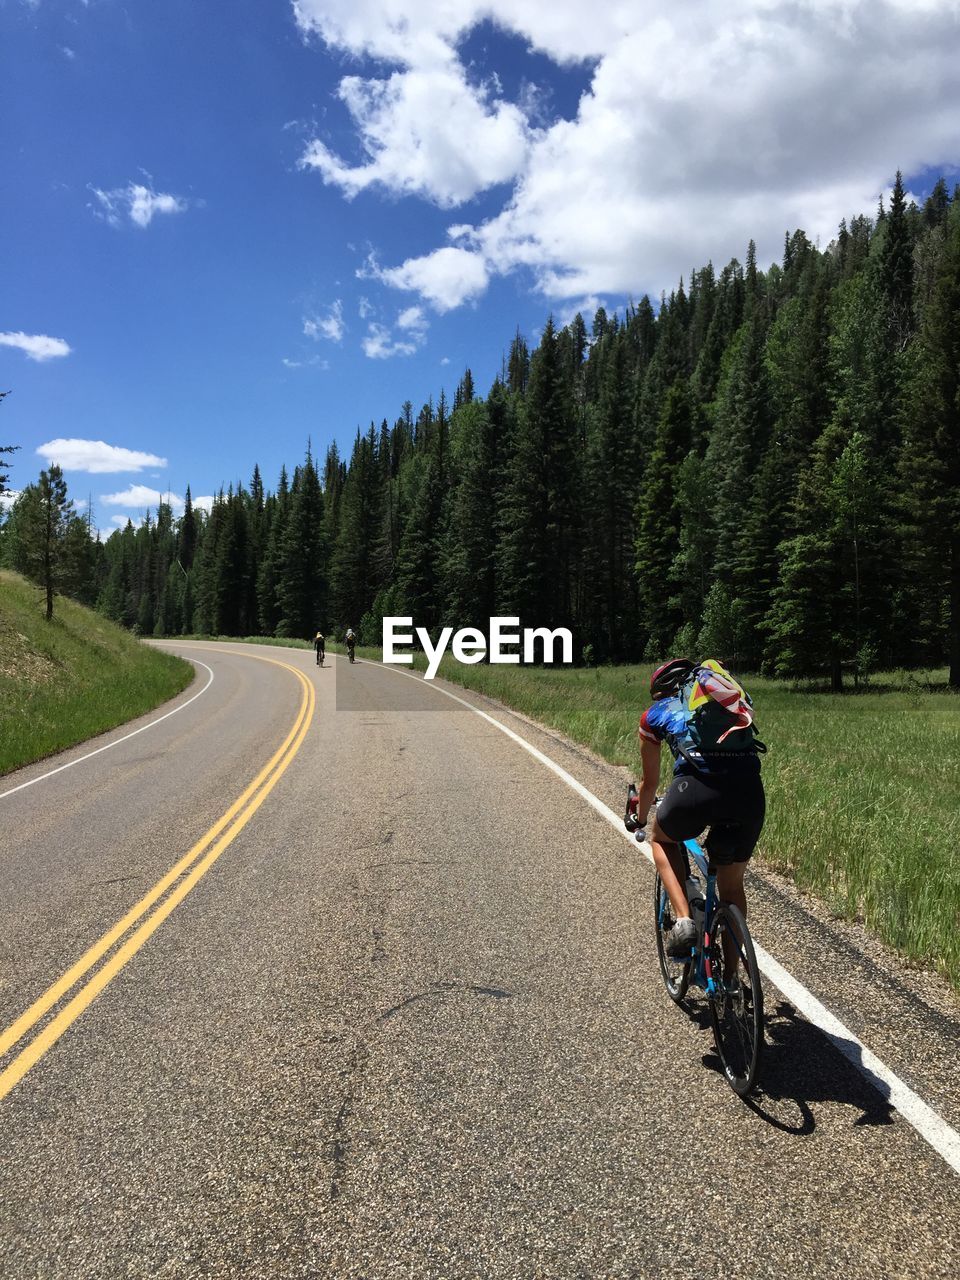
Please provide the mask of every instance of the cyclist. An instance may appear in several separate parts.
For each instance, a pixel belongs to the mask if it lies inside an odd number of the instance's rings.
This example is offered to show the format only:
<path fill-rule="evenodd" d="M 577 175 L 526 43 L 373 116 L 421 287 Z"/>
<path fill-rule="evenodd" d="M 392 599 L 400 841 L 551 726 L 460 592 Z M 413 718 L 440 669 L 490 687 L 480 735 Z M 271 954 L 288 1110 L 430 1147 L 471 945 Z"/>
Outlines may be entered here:
<path fill-rule="evenodd" d="M 318 631 L 315 638 L 314 645 L 316 653 L 316 657 L 317 665 L 323 666 L 325 655 L 325 638 L 322 633 Z"/>
<path fill-rule="evenodd" d="M 355 654 L 356 636 L 351 626 L 346 632 L 345 641 L 347 646 L 349 659 L 352 663 L 355 659 Z"/>
<path fill-rule="evenodd" d="M 698 668 L 687 659 L 673 659 L 659 666 L 651 676 L 650 687 L 653 703 L 641 716 L 638 731 L 643 777 L 637 801 L 637 815 L 642 823 L 655 799 L 660 770 L 661 744 L 666 741 L 675 758 L 673 779 L 656 811 L 651 830 L 651 841 L 656 867 L 669 898 L 676 922 L 666 939 L 668 955 L 679 957 L 687 955 L 697 936 L 685 890 L 683 868 L 678 842 L 699 836 L 707 826 L 711 827 L 705 848 L 716 868 L 719 900 L 733 903 L 746 915 L 744 873 L 763 826 L 766 799 L 760 773 L 759 751 L 765 749 L 756 740 L 745 694 L 740 702 L 733 691 L 742 692 L 727 675 L 713 676 L 718 664 Z M 741 723 L 734 726 L 749 731 L 710 751 L 702 751 L 691 734 L 688 701 L 679 694 L 696 670 L 715 686 L 719 677 L 737 704 Z"/>

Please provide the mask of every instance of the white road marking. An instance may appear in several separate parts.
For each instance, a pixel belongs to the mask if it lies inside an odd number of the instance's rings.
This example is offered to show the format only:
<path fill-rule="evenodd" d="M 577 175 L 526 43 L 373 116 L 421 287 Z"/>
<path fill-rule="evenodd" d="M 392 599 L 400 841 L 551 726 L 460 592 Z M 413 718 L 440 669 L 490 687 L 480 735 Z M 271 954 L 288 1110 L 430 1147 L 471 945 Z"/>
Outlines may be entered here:
<path fill-rule="evenodd" d="M 810 1023 L 818 1027 L 832 1044 L 948 1164 L 960 1174 L 960 1135 L 874 1054 L 800 982 L 785 970 L 766 950 L 755 943 L 758 963 L 763 973 Z M 434 682 L 387 665 L 360 660 L 366 665 L 379 666 L 398 675 L 415 680 L 465 707 L 501 731 L 567 784 L 635 848 L 640 848 L 652 865 L 652 851 L 648 843 L 638 845 L 633 836 L 625 830 L 622 818 L 564 769 L 500 721 Z"/>
<path fill-rule="evenodd" d="M 184 709 L 208 690 L 214 679 L 214 672 L 207 664 L 191 659 L 189 659 L 209 672 L 209 679 L 203 688 L 182 704 L 136 730 L 74 760 L 53 769 L 27 782 L 22 783 L 0 794 L 0 800 L 47 779 L 67 769 L 84 762 L 101 753 L 112 748 L 149 729 L 154 727 L 173 715 Z"/>

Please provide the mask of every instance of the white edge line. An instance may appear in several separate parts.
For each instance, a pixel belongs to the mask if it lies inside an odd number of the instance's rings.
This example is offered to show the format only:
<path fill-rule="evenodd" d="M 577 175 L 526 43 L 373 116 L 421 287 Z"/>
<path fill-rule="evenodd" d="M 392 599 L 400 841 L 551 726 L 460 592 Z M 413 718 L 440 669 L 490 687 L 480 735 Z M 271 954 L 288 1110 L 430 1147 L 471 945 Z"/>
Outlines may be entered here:
<path fill-rule="evenodd" d="M 903 1117 L 916 1131 L 956 1172 L 960 1174 L 960 1135 L 874 1054 L 800 982 L 763 948 L 754 943 L 760 970 L 858 1071 Z M 378 666 L 426 685 L 470 710 L 500 730 L 565 782 L 635 848 L 639 848 L 652 865 L 652 850 L 646 842 L 638 845 L 633 836 L 625 830 L 622 818 L 565 770 L 510 728 L 469 702 L 433 682 L 386 664 L 371 663 L 361 659 L 365 665 Z"/>
<path fill-rule="evenodd" d="M 190 661 L 208 671 L 209 679 L 203 688 L 186 701 L 147 724 L 74 760 L 48 771 L 29 781 L 20 784 L 0 794 L 0 801 L 26 788 L 34 785 L 118 745 L 159 724 L 166 719 L 184 709 L 208 690 L 214 679 L 214 671 L 206 664 L 191 657 Z"/>

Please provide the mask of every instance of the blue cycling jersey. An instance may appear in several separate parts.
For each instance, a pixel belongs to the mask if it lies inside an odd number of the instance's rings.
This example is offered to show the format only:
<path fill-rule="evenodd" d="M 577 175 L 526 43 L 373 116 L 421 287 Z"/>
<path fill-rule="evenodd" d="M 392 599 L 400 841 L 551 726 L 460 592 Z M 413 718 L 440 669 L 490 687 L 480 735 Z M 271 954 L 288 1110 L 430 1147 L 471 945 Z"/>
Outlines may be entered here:
<path fill-rule="evenodd" d="M 675 757 L 674 775 L 728 773 L 733 770 L 759 772 L 760 762 L 755 749 L 718 751 L 704 754 L 692 738 L 689 719 L 684 702 L 679 696 L 659 698 L 642 715 L 639 728 L 640 736 L 647 741 L 660 743 L 666 741 Z"/>

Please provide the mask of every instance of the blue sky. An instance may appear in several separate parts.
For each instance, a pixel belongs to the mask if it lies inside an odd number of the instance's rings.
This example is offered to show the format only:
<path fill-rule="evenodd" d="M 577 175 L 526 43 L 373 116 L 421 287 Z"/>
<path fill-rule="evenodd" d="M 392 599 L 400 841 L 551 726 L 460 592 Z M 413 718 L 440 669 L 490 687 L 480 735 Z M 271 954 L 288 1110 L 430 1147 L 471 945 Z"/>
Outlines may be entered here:
<path fill-rule="evenodd" d="M 920 196 L 938 171 L 956 172 L 960 149 L 951 114 L 958 97 L 956 4 L 906 0 L 744 4 L 735 22 L 718 20 L 714 6 L 694 0 L 680 14 L 642 0 L 595 12 L 571 1 L 474 0 L 164 0 L 0 0 L 0 109 L 5 196 L 0 208 L 0 389 L 14 391 L 1 410 L 0 443 L 20 444 L 10 484 L 24 484 L 52 459 L 64 465 L 72 495 L 92 499 L 101 529 L 147 509 L 150 489 L 206 496 L 260 467 L 267 485 L 302 458 L 308 437 L 321 458 L 332 438 L 347 451 L 356 430 L 454 387 L 468 363 L 484 393 L 517 326 L 532 342 L 544 319 L 669 288 L 694 265 L 741 255 L 753 235 L 763 262 L 777 256 L 787 227 L 830 238 L 841 216 L 871 209 L 900 166 Z"/>

